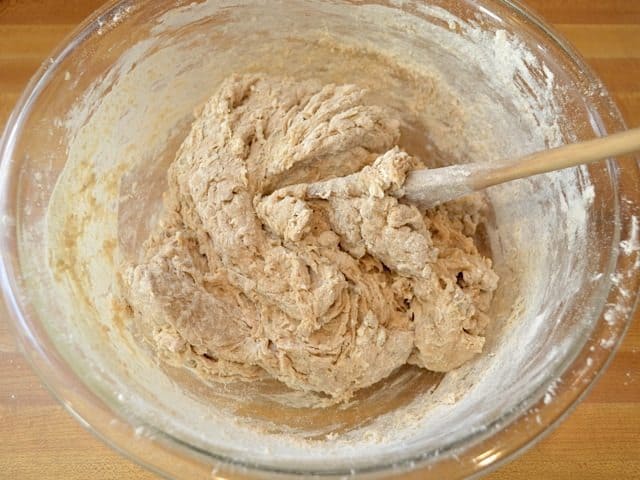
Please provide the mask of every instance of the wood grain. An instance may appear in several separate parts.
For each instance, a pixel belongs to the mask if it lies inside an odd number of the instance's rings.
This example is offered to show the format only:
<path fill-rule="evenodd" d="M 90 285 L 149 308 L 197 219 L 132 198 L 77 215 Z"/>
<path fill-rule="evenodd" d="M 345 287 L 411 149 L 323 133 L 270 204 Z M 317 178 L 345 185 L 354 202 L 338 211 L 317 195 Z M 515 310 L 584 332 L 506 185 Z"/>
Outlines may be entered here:
<path fill-rule="evenodd" d="M 16 349 L 6 322 L 6 313 L 0 305 L 0 477 L 20 479 L 152 479 L 157 478 L 111 450 L 85 430 L 67 414 L 42 386 Z M 593 479 L 640 478 L 640 321 L 636 319 L 613 363 L 590 395 L 557 430 L 521 457 L 488 476 L 489 479 L 572 478 Z M 568 38 L 587 59 L 612 92 L 630 126 L 640 126 L 640 0 L 530 0 L 530 5 Z M 25 83 L 56 44 L 79 22 L 101 4 L 102 0 L 0 0 L 0 126 L 4 124 Z"/>

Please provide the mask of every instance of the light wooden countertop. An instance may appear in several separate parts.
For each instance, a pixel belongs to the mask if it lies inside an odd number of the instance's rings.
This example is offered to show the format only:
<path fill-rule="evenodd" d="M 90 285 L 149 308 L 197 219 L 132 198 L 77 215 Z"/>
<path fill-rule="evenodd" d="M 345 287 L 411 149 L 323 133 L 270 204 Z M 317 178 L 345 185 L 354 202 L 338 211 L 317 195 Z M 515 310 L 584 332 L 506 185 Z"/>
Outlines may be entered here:
<path fill-rule="evenodd" d="M 10 479 L 151 479 L 156 477 L 108 448 L 68 415 L 44 388 L 17 351 L 6 323 L 6 313 L 0 305 L 0 477 Z M 640 478 L 640 321 L 636 318 L 616 358 L 590 395 L 560 427 L 525 454 L 487 477 L 493 479 L 566 478 L 596 479 Z M 530 0 L 530 4 L 572 42 L 598 73 L 613 93 L 629 126 L 640 126 L 640 0 Z M 4 124 L 26 82 L 57 43 L 80 21 L 101 4 L 102 0 L 0 0 L 0 128 Z"/>

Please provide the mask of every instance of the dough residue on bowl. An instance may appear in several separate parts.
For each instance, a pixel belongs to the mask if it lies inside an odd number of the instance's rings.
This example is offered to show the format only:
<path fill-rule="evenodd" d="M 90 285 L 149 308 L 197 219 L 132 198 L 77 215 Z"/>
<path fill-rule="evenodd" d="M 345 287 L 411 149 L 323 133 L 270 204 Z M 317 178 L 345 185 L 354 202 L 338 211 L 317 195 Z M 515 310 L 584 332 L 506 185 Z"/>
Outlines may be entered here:
<path fill-rule="evenodd" d="M 144 259 L 123 269 L 124 293 L 136 319 L 155 347 L 174 363 L 185 365 L 195 362 L 214 380 L 249 380 L 269 376 L 331 404 L 349 399 L 355 391 L 378 382 L 406 363 L 441 372 L 454 370 L 482 350 L 488 320 L 487 312 L 498 281 L 490 260 L 480 254 L 474 240 L 483 204 L 474 196 L 423 212 L 400 199 L 407 171 L 425 166 L 400 148 L 400 122 L 387 109 L 364 102 L 365 91 L 353 85 L 326 84 L 253 74 L 228 78 L 198 115 L 169 170 L 164 216 L 146 244 Z M 310 182 L 357 173 L 348 181 L 314 199 L 306 193 Z"/>

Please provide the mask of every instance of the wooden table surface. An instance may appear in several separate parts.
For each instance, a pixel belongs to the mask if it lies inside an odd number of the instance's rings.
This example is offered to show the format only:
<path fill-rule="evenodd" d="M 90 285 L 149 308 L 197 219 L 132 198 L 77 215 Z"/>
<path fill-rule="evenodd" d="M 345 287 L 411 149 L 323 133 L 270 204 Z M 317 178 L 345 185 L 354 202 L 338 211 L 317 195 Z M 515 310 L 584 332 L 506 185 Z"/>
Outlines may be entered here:
<path fill-rule="evenodd" d="M 16 349 L 6 323 L 6 313 L 0 304 L 0 477 L 10 479 L 151 479 L 156 477 L 108 448 L 74 421 L 42 386 Z M 640 478 L 640 320 L 636 319 L 615 359 L 592 393 L 558 429 L 525 454 L 487 477 L 493 479 L 566 478 L 596 479 Z M 572 42 L 587 59 L 613 93 L 629 126 L 640 126 L 640 0 L 530 0 L 530 4 Z M 53 47 L 80 21 L 101 4 L 102 0 L 0 0 L 0 128 L 4 124 L 26 82 Z"/>

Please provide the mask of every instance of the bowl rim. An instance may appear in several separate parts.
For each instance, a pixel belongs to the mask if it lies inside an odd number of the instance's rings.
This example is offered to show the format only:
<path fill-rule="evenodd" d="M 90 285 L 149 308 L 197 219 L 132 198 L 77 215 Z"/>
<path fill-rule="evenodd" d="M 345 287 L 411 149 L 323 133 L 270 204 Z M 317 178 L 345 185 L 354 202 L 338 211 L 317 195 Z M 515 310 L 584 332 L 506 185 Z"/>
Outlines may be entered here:
<path fill-rule="evenodd" d="M 17 188 L 12 180 L 17 169 L 12 153 L 31 107 L 61 63 L 73 50 L 117 14 L 140 5 L 133 0 L 110 0 L 79 24 L 58 46 L 32 77 L 8 119 L 0 141 L 0 217 L 3 227 L 0 237 L 0 282 L 14 335 L 25 358 L 50 392 L 85 428 L 126 457 L 163 476 L 174 475 L 181 477 L 192 472 L 230 473 L 234 475 L 315 475 L 331 477 L 345 475 L 378 476 L 384 474 L 395 474 L 428 468 L 433 475 L 445 460 L 458 461 L 455 454 L 462 444 L 472 443 L 466 452 L 473 451 L 473 456 L 459 473 L 478 476 L 496 468 L 524 452 L 557 427 L 591 390 L 610 363 L 633 318 L 638 299 L 639 259 L 627 258 L 614 248 L 611 263 L 616 274 L 624 274 L 619 282 L 610 282 L 593 330 L 583 348 L 564 358 L 527 398 L 489 425 L 485 432 L 474 432 L 439 451 L 347 471 L 306 471 L 240 461 L 197 448 L 151 426 L 154 436 L 140 436 L 128 417 L 111 407 L 76 376 L 52 345 L 48 345 L 44 332 L 28 314 L 28 307 L 16 274 L 19 270 L 15 255 L 11 255 L 17 244 L 17 215 L 11 213 Z M 592 107 L 606 125 L 599 134 L 627 129 L 621 114 L 601 81 L 573 47 L 540 17 L 518 0 L 489 0 L 512 11 L 562 51 L 579 70 L 587 82 L 600 90 L 602 103 Z M 634 238 L 639 235 L 632 219 L 639 219 L 640 202 L 621 202 L 624 191 L 617 194 L 615 210 L 618 232 L 614 244 L 622 238 Z M 604 319 L 604 306 L 611 303 L 626 305 L 619 322 L 611 322 Z M 556 392 L 553 402 L 546 402 L 544 397 L 556 383 L 575 382 L 575 387 Z M 620 165 L 609 159 L 608 166 L 614 177 L 620 177 Z M 606 347 L 600 343 L 606 331 L 611 341 Z M 638 158 L 625 164 L 638 170 Z M 632 299 L 624 288 L 632 286 Z M 590 362 L 583 352 L 591 351 Z M 599 347 L 601 355 L 593 354 Z"/>

